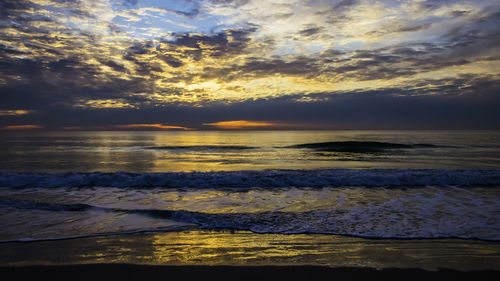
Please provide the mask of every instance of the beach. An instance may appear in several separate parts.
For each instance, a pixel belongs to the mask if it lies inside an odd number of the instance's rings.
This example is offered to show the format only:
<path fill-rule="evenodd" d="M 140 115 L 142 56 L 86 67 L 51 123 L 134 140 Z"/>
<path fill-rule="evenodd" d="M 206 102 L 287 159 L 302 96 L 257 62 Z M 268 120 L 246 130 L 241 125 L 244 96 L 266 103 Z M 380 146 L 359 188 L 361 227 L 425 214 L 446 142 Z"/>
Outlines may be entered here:
<path fill-rule="evenodd" d="M 255 280 L 255 278 L 272 278 L 297 279 L 312 278 L 322 280 L 416 280 L 422 280 L 428 278 L 435 280 L 498 280 L 499 271 L 473 271 L 467 272 L 452 270 L 427 271 L 419 269 L 399 269 L 395 268 L 380 270 L 369 268 L 334 268 L 314 266 L 299 266 L 295 267 L 281 266 L 250 266 L 246 267 L 234 266 L 160 266 L 117 264 L 89 264 L 88 265 L 50 266 L 0 267 L 0 273 L 8 280 L 25 280 L 37 278 L 49 278 L 53 280 L 82 280 L 112 278 L 130 280 L 145 279 L 180 278 L 184 279 L 215 278 L 219 280 Z"/>
<path fill-rule="evenodd" d="M 272 274 L 290 278 L 322 275 L 339 279 L 421 280 L 426 278 L 455 279 L 498 279 L 500 258 L 500 159 L 498 141 L 500 134 L 488 132 L 353 131 L 277 132 L 78 132 L 67 134 L 6 134 L 2 140 L 1 157 L 8 160 L 0 164 L 0 274 L 10 280 L 47 277 L 86 280 L 103 276 L 130 279 L 172 277 L 263 278 Z"/>
<path fill-rule="evenodd" d="M 500 0 L 319 0 L 176 0 L 0 0 L 0 280 L 169 280 L 268 279 L 343 280 L 500 280 Z"/>
<path fill-rule="evenodd" d="M 380 278 L 392 280 L 403 278 L 413 280 L 430 277 L 449 279 L 468 277 L 473 278 L 494 278 L 499 276 L 500 243 L 476 240 L 456 239 L 368 239 L 331 235 L 311 235 L 257 234 L 246 231 L 186 231 L 182 232 L 149 233 L 88 237 L 71 239 L 4 243 L 0 244 L 2 276 L 18 277 L 51 276 L 81 280 L 106 275 L 122 278 L 164 276 L 193 277 L 199 275 L 206 277 L 264 277 L 274 273 L 284 277 L 306 277 L 311 274 L 344 278 Z"/>

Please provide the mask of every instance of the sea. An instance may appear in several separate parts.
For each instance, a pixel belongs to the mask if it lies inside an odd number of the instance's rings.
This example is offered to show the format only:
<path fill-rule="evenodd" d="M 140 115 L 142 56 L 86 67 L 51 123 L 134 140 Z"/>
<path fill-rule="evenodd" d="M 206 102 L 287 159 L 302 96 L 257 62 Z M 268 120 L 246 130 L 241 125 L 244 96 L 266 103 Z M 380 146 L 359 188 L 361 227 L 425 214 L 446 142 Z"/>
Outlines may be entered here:
<path fill-rule="evenodd" d="M 452 268 L 457 270 L 498 269 L 500 258 L 500 131 L 117 131 L 25 132 L 0 132 L 0 265 L 107 263 L 138 263 L 180 265 L 305 265 L 391 267 Z"/>
<path fill-rule="evenodd" d="M 82 132 L 1 132 L 0 140 L 0 242 L 35 241 L 148 232 L 180 232 L 192 230 L 240 230 L 260 234 L 319 234 L 381 239 L 409 239 L 452 238 L 500 241 L 500 131 L 86 131 Z"/>

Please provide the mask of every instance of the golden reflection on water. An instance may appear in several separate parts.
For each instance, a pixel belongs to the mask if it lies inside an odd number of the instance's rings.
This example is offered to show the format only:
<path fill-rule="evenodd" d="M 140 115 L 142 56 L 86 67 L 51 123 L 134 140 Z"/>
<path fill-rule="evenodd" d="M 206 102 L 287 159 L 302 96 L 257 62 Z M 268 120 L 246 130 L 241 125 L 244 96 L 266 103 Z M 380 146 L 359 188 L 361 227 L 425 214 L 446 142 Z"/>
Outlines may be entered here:
<path fill-rule="evenodd" d="M 347 254 L 353 255 L 360 250 L 359 245 L 350 245 L 356 238 L 342 238 L 348 244 L 338 247 L 331 247 L 334 236 L 318 235 L 311 235 L 256 234 L 244 231 L 230 232 L 192 231 L 190 232 L 177 233 L 173 235 L 155 235 L 152 242 L 153 248 L 152 257 L 155 263 L 166 264 L 235 265 L 261 265 L 310 264 L 310 258 L 315 257 L 314 264 L 328 264 L 332 261 L 328 261 L 322 256 L 327 255 L 329 260 L 336 255 L 343 256 Z"/>
<path fill-rule="evenodd" d="M 369 239 L 333 235 L 311 234 L 258 234 L 246 231 L 186 231 L 130 235 L 91 237 L 65 240 L 45 241 L 34 243 L 0 243 L 0 265 L 72 264 L 99 263 L 120 263 L 166 265 L 211 265 L 240 266 L 319 265 L 335 267 L 412 268 L 420 268 L 431 270 L 442 268 L 465 270 L 497 269 L 500 258 L 500 243 L 476 240 L 456 239 L 417 239 L 413 240 Z"/>
<path fill-rule="evenodd" d="M 163 150 L 156 150 L 154 153 L 158 155 L 155 159 L 154 163 L 155 171 L 205 171 L 228 170 L 251 169 L 258 163 L 249 163 L 254 158 L 258 158 L 259 153 L 254 153 L 249 150 L 245 150 L 245 159 L 242 158 L 241 151 L 237 150 L 216 150 L 216 146 L 235 146 L 258 147 L 262 144 L 257 143 L 257 138 L 249 134 L 232 134 L 228 132 L 184 132 L 180 133 L 174 132 L 169 132 L 169 134 L 163 134 L 155 135 L 154 140 L 154 146 L 159 147 L 176 146 L 180 148 L 184 147 L 187 149 Z M 191 150 L 190 148 L 196 146 L 212 146 L 214 149 L 207 149 Z"/>
<path fill-rule="evenodd" d="M 302 152 L 292 148 L 283 148 L 288 146 L 306 142 L 329 141 L 334 141 L 342 138 L 331 132 L 313 132 L 281 131 L 277 132 L 267 131 L 245 131 L 241 132 L 227 131 L 192 131 L 190 132 L 171 132 L 154 135 L 154 147 L 160 148 L 151 151 L 156 155 L 153 164 L 155 172 L 169 171 L 184 172 L 194 171 L 247 170 L 282 169 L 302 169 L 306 159 L 308 163 L 308 167 L 312 165 L 316 168 L 329 168 L 334 164 L 344 168 L 361 166 L 359 161 L 348 161 L 342 160 L 340 164 L 330 159 L 313 159 L 318 155 L 306 156 Z M 217 146 L 237 146 L 246 147 L 252 149 L 218 149 Z M 191 149 L 197 146 L 210 146 L 206 149 Z M 168 146 L 176 146 L 178 149 L 160 149 Z"/>
<path fill-rule="evenodd" d="M 433 168 L 496 167 L 494 147 L 496 134 L 475 135 L 470 132 L 464 132 L 382 131 L 175 131 L 139 131 L 107 132 L 50 132 L 27 135 L 12 135 L 10 144 L 3 152 L 4 159 L 12 159 L 0 165 L 3 169 L 19 171 L 74 171 L 75 167 L 80 171 L 120 172 L 168 172 L 258 170 L 273 169 L 322 169 L 339 168 L 343 169 L 382 168 Z M 308 149 L 286 148 L 298 144 L 337 141 L 373 141 L 408 144 L 423 143 L 438 145 L 435 149 L 424 148 L 415 150 L 401 151 L 396 150 L 390 153 L 353 153 L 321 152 Z M 479 141 L 488 148 L 479 148 L 474 146 Z M 253 149 L 231 148 L 227 146 L 239 146 Z M 165 146 L 178 146 L 172 149 Z M 465 150 L 457 147 L 468 147 Z"/>
<path fill-rule="evenodd" d="M 381 240 L 374 240 L 334 235 L 286 234 L 257 234 L 246 231 L 225 232 L 219 231 L 190 231 L 186 232 L 156 234 L 152 236 L 152 250 L 150 263 L 159 264 L 184 265 L 291 265 L 319 265 L 339 267 L 344 266 L 362 266 L 378 268 L 397 267 L 416 267 L 431 270 L 442 268 L 453 268 L 463 270 L 494 268 L 500 258 L 500 243 L 454 239 L 398 240 L 385 239 Z"/>

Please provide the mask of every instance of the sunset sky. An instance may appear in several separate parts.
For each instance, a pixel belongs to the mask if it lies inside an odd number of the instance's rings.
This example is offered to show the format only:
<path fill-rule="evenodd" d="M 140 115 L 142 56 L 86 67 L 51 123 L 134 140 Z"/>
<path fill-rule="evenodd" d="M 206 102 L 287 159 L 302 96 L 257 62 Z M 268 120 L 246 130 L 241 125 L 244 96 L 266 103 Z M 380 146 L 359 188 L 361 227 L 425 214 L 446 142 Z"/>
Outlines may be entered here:
<path fill-rule="evenodd" d="M 457 1 L 453 0 L 377 1 L 337 0 L 327 1 L 199 0 L 158 1 L 146 0 L 2 0 L 0 4 L 0 130 L 194 130 L 223 129 L 500 129 L 500 0 Z"/>

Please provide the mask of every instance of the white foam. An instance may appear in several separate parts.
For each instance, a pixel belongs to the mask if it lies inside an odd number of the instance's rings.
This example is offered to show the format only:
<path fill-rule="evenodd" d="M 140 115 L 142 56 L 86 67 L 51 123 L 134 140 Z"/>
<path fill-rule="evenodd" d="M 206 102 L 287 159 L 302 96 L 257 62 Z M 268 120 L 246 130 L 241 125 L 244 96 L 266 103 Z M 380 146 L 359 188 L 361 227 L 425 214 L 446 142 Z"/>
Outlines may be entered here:
<path fill-rule="evenodd" d="M 332 208 L 303 212 L 284 212 L 285 206 L 269 212 L 255 213 L 208 213 L 177 211 L 172 212 L 171 219 L 198 224 L 206 228 L 231 228 L 254 231 L 260 233 L 283 233 L 287 234 L 310 233 L 349 235 L 371 238 L 441 238 L 445 237 L 462 238 L 472 238 L 488 240 L 500 240 L 500 221 L 496 216 L 500 211 L 500 198 L 497 193 L 481 195 L 480 191 L 471 196 L 467 193 L 458 193 L 449 194 L 444 188 L 434 192 L 403 192 L 403 194 L 390 194 L 387 200 L 371 200 L 369 193 L 366 200 L 361 199 L 351 204 L 332 206 Z M 385 192 L 380 190 L 375 193 Z M 496 196 L 491 199 L 490 195 Z"/>
<path fill-rule="evenodd" d="M 0 185 L 11 188 L 0 188 L 0 220 L 2 224 L 0 239 L 18 239 L 20 235 L 32 239 L 100 233 L 109 233 L 117 230 L 140 231 L 176 226 L 211 228 L 242 229 L 265 233 L 320 233 L 382 238 L 429 238 L 450 237 L 500 240 L 500 172 L 496 170 L 320 170 L 216 172 L 202 173 L 168 173 L 146 174 L 111 173 L 26 174 L 0 173 Z M 107 227 L 96 228 L 99 224 Z"/>

